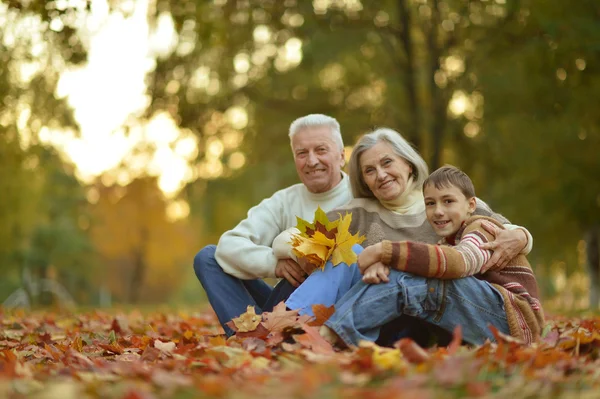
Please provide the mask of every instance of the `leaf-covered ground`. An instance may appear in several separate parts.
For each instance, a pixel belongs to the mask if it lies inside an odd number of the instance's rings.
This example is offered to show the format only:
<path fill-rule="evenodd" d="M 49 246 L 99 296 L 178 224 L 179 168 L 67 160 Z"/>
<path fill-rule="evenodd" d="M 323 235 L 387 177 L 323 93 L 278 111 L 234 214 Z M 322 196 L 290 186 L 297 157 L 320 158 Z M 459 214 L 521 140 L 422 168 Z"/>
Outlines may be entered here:
<path fill-rule="evenodd" d="M 117 312 L 92 311 L 85 313 L 32 313 L 0 311 L 0 398 L 196 398 L 316 398 L 353 397 L 366 399 L 391 398 L 483 397 L 488 398 L 600 398 L 600 318 L 549 318 L 543 341 L 535 347 L 525 347 L 500 335 L 498 343 L 472 348 L 458 345 L 457 337 L 450 346 L 421 350 L 410 341 L 403 341 L 393 349 L 367 345 L 351 350 L 335 350 L 317 334 L 320 319 L 311 321 L 280 309 L 270 314 L 239 320 L 240 330 L 247 330 L 228 340 L 223 337 L 213 314 L 209 311 L 202 313 L 164 312 L 146 315 L 137 311 Z"/>

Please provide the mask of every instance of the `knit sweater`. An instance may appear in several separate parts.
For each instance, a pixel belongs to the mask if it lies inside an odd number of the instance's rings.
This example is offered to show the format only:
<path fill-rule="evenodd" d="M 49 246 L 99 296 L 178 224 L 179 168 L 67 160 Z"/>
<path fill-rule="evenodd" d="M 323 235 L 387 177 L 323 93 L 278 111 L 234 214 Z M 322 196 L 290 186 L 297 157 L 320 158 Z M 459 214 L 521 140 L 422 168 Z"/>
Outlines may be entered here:
<path fill-rule="evenodd" d="M 327 215 L 329 220 L 334 220 L 347 213 L 352 213 L 352 220 L 349 230 L 352 234 L 359 233 L 367 238 L 360 244 L 364 247 L 378 243 L 384 240 L 399 241 L 407 240 L 435 244 L 439 239 L 427 220 L 424 208 L 419 212 L 402 214 L 395 213 L 384 207 L 376 198 L 356 198 L 345 205 L 331 211 Z M 489 216 L 504 224 L 506 229 L 510 230 L 520 228 L 524 231 L 528 238 L 528 243 L 522 252 L 526 254 L 531 251 L 533 239 L 527 230 L 519 226 L 509 224 L 508 220 L 501 215 L 493 212 L 484 201 L 477 199 L 477 207 L 474 215 Z"/>
<path fill-rule="evenodd" d="M 273 196 L 264 200 L 248 211 L 247 218 L 243 220 L 235 227 L 222 235 L 217 246 L 215 257 L 218 263 L 225 272 L 240 279 L 250 279 L 270 277 L 274 277 L 277 260 L 272 248 L 273 241 L 281 233 L 297 224 L 297 216 L 307 220 L 312 220 L 318 205 L 326 212 L 349 202 L 352 198 L 348 175 L 342 172 L 342 179 L 340 183 L 330 190 L 324 193 L 311 193 L 304 184 L 297 184 L 276 192 Z"/>
<path fill-rule="evenodd" d="M 454 237 L 455 246 L 441 245 L 431 245 L 409 241 L 393 241 L 383 240 L 382 245 L 382 263 L 399 270 L 425 277 L 444 279 L 452 279 L 472 276 L 491 283 L 501 294 L 504 300 L 506 314 L 511 335 L 529 344 L 539 339 L 544 323 L 543 311 L 539 299 L 537 283 L 529 262 L 523 254 L 518 255 L 499 271 L 485 270 L 485 263 L 491 257 L 492 251 L 480 249 L 480 245 L 496 238 L 481 227 L 482 220 L 488 220 L 502 227 L 497 221 L 485 217 L 475 216 L 468 219 L 461 227 Z"/>

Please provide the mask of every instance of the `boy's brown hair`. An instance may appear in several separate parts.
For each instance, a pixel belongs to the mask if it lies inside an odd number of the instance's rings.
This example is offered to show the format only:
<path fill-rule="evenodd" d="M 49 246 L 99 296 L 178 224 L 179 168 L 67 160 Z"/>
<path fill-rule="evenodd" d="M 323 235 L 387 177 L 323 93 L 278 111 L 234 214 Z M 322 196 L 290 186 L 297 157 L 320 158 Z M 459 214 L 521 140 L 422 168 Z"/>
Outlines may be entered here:
<path fill-rule="evenodd" d="M 423 189 L 429 185 L 433 185 L 438 189 L 446 188 L 452 186 L 459 188 L 466 198 L 470 198 L 475 197 L 475 190 L 472 182 L 468 175 L 458 168 L 451 165 L 445 165 L 430 174 L 423 184 Z"/>

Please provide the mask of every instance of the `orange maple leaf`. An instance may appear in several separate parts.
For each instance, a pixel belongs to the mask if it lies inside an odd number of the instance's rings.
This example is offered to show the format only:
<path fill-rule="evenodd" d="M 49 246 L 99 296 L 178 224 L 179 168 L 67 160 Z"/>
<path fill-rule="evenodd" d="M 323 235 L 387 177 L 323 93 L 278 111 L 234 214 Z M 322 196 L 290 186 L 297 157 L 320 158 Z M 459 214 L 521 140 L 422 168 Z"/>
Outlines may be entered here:
<path fill-rule="evenodd" d="M 312 310 L 315 318 L 308 323 L 309 326 L 321 326 L 332 316 L 335 311 L 334 305 L 327 307 L 321 304 L 312 305 Z"/>

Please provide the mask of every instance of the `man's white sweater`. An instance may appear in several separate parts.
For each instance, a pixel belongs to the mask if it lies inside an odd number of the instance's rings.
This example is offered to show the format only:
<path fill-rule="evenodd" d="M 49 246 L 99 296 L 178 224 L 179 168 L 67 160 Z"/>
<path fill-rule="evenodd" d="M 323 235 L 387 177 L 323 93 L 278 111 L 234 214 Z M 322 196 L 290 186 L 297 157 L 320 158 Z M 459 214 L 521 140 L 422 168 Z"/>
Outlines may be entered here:
<path fill-rule="evenodd" d="M 249 210 L 247 218 L 243 220 L 235 227 L 222 235 L 217 246 L 215 257 L 218 263 L 226 273 L 241 279 L 250 279 L 270 277 L 275 277 L 275 270 L 278 259 L 272 248 L 274 240 L 279 234 L 297 225 L 296 216 L 312 222 L 318 205 L 326 212 L 347 204 L 352 198 L 348 175 L 342 172 L 342 181 L 328 192 L 316 194 L 309 191 L 304 184 L 300 183 L 278 191 Z"/>

